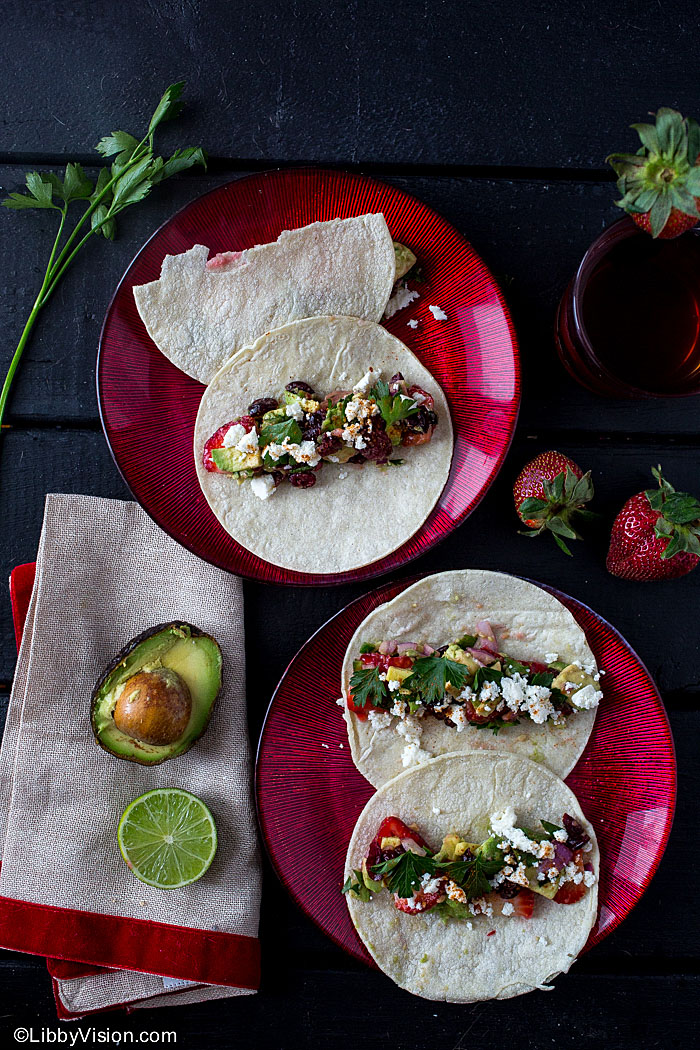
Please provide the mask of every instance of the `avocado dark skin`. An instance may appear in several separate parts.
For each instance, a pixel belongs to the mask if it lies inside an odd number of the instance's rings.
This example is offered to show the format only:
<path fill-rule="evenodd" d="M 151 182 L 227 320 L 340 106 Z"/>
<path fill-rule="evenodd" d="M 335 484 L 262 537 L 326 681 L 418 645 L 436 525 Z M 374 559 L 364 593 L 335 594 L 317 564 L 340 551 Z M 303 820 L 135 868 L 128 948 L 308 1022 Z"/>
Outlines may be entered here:
<path fill-rule="evenodd" d="M 216 640 L 198 628 L 183 621 L 175 621 L 150 628 L 129 641 L 114 658 L 101 675 L 93 691 L 91 710 L 92 730 L 99 745 L 116 757 L 146 765 L 155 765 L 185 753 L 206 730 L 221 688 L 222 654 Z"/>

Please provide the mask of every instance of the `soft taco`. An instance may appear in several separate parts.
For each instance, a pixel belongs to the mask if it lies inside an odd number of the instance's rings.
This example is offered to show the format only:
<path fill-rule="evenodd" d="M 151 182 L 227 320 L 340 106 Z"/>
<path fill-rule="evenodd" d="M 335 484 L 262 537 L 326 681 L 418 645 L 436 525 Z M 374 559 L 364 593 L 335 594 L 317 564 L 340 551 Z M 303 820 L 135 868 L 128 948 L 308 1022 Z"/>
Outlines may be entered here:
<path fill-rule="evenodd" d="M 600 672 L 582 629 L 560 601 L 537 585 L 505 574 L 482 570 L 456 570 L 425 577 L 370 614 L 358 627 L 348 647 L 342 670 L 342 687 L 350 748 L 355 765 L 377 787 L 405 769 L 443 753 L 489 749 L 514 752 L 542 763 L 563 779 L 572 769 L 588 741 L 601 697 Z"/>
<path fill-rule="evenodd" d="M 198 244 L 182 254 L 164 257 L 160 279 L 133 288 L 137 308 L 149 334 L 160 350 L 181 370 L 205 384 L 235 352 L 269 330 L 296 319 L 329 314 L 340 314 L 380 321 L 397 277 L 406 269 L 405 249 L 398 244 L 396 252 L 384 216 L 379 213 L 317 223 L 282 233 L 277 241 L 238 252 L 226 252 L 209 259 L 209 248 Z"/>
<path fill-rule="evenodd" d="M 218 372 L 203 395 L 195 427 L 194 454 L 200 485 L 211 508 L 225 529 L 246 549 L 272 563 L 301 572 L 338 573 L 366 565 L 392 552 L 415 533 L 433 509 L 448 478 L 453 448 L 451 419 L 445 395 L 431 374 L 401 341 L 377 324 L 348 317 L 321 317 L 297 321 L 267 333 L 237 354 Z"/>
<path fill-rule="evenodd" d="M 382 970 L 403 989 L 429 999 L 464 1003 L 493 998 L 509 998 L 547 985 L 557 975 L 568 970 L 585 944 L 596 918 L 599 857 L 595 834 L 570 789 L 547 769 L 519 756 L 486 752 L 441 756 L 388 782 L 372 797 L 358 819 L 347 853 L 345 891 L 352 920 L 362 941 Z"/>

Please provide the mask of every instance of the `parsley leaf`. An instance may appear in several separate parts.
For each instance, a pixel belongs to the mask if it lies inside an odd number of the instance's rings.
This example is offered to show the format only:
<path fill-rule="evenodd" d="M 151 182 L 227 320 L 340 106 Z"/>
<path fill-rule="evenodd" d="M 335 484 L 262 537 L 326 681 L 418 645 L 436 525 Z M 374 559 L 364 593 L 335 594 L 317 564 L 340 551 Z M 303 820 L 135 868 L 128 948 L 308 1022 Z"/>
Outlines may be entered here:
<path fill-rule="evenodd" d="M 426 657 L 417 659 L 413 665 L 412 674 L 404 679 L 403 686 L 418 693 L 425 705 L 433 704 L 444 696 L 447 682 L 460 691 L 466 683 L 469 672 L 465 665 L 440 657 Z"/>
<path fill-rule="evenodd" d="M 373 653 L 378 650 L 378 646 L 374 643 L 368 643 L 363 643 L 360 647 L 360 653 L 363 654 Z"/>
<path fill-rule="evenodd" d="M 379 679 L 379 668 L 370 668 L 354 672 L 350 681 L 350 691 L 354 706 L 365 707 L 368 699 L 374 707 L 382 707 L 382 702 L 388 698 L 388 689 L 385 682 Z"/>
<path fill-rule="evenodd" d="M 544 686 L 551 689 L 552 684 L 556 675 L 550 672 L 537 672 L 531 678 L 529 684 L 537 686 Z"/>
<path fill-rule="evenodd" d="M 503 677 L 503 671 L 491 667 L 485 666 L 478 669 L 475 674 L 472 688 L 476 694 L 486 682 L 493 682 L 500 683 Z"/>
<path fill-rule="evenodd" d="M 436 863 L 430 855 L 420 855 L 408 851 L 398 856 L 373 867 L 372 871 L 378 877 L 386 877 L 387 888 L 393 893 L 397 893 L 399 897 L 408 898 L 412 896 L 414 888 L 419 887 L 424 874 L 434 875 L 436 871 Z"/>
<path fill-rule="evenodd" d="M 464 650 L 475 646 L 477 641 L 477 635 L 463 635 L 455 644 Z"/>
<path fill-rule="evenodd" d="M 498 718 L 497 718 L 485 723 L 472 723 L 477 729 L 490 730 L 492 731 L 494 735 L 498 735 L 499 731 L 504 728 L 520 724 L 519 720 L 506 721 Z"/>
<path fill-rule="evenodd" d="M 287 437 L 290 443 L 297 444 L 302 440 L 302 432 L 300 426 L 292 416 L 279 422 L 267 424 L 261 428 L 259 441 L 261 448 L 271 443 L 282 444 Z"/>
<path fill-rule="evenodd" d="M 551 838 L 556 831 L 564 830 L 561 827 L 547 821 L 541 820 L 540 822 L 543 828 L 550 838 Z"/>
<path fill-rule="evenodd" d="M 378 380 L 374 387 L 369 391 L 369 396 L 375 400 L 387 427 L 413 415 L 417 413 L 419 409 L 418 403 L 406 395 L 398 394 L 391 396 L 388 384 L 382 380 Z"/>

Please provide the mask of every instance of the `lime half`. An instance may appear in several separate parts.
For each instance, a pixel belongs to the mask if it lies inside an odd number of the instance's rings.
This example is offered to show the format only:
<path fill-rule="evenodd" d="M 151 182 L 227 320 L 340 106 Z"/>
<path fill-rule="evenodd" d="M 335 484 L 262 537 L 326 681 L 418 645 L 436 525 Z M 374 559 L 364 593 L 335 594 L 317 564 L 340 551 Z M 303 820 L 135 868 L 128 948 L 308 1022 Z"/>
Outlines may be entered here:
<path fill-rule="evenodd" d="M 153 789 L 131 802 L 122 815 L 118 826 L 117 837 L 122 856 L 132 873 L 143 882 L 159 888 L 178 888 L 197 881 L 209 868 L 217 849 L 217 831 L 211 812 L 201 800 L 189 792 L 175 788 Z"/>

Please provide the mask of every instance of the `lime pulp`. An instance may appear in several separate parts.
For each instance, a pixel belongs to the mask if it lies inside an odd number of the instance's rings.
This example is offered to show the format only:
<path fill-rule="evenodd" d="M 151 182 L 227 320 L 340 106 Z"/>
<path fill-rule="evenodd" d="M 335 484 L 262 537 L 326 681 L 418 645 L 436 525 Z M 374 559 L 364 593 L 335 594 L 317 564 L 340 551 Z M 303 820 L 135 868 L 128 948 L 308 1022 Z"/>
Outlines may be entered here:
<path fill-rule="evenodd" d="M 193 794 L 178 788 L 158 788 L 143 794 L 128 805 L 120 819 L 117 834 L 120 851 L 131 872 L 143 882 L 161 889 L 182 887 L 199 880 L 209 867 L 217 849 L 217 831 L 212 815 L 207 806 Z"/>

